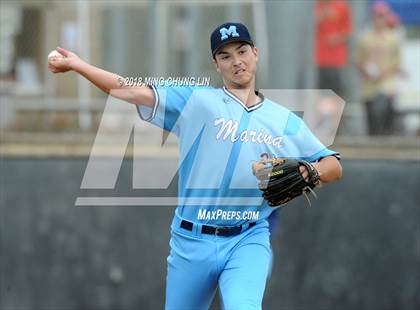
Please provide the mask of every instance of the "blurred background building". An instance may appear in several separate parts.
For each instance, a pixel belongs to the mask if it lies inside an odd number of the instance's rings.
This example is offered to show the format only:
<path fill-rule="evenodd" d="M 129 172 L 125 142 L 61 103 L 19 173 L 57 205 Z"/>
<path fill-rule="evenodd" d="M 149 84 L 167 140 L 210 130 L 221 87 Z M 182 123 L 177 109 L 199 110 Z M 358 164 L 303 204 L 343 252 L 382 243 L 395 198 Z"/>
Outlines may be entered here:
<path fill-rule="evenodd" d="M 215 1 L 37 0 L 1 0 L 0 5 L 0 162 L 1 173 L 0 309 L 157 309 L 163 306 L 165 268 L 172 208 L 73 207 L 77 196 L 104 195 L 138 195 L 131 187 L 132 168 L 128 151 L 116 187 L 111 191 L 83 191 L 79 186 L 108 97 L 75 74 L 53 75 L 47 69 L 47 54 L 58 45 L 71 50 L 90 63 L 125 77 L 172 77 L 183 76 L 210 77 L 212 86 L 221 86 L 211 59 L 209 36 L 214 27 L 227 20 L 244 22 L 248 25 L 261 52 L 256 85 L 261 89 L 316 89 L 319 77 L 315 58 L 316 28 L 315 1 L 280 0 L 276 1 Z M 272 239 L 276 257 L 265 303 L 267 309 L 416 309 L 420 307 L 420 247 L 419 175 L 420 149 L 420 2 L 416 0 L 385 0 L 397 18 L 392 27 L 400 39 L 401 68 L 398 77 L 394 104 L 395 122 L 392 132 L 376 136 L 369 136 L 356 53 L 360 37 L 372 28 L 372 1 L 347 1 L 351 20 L 351 30 L 347 39 L 348 59 L 340 69 L 342 96 L 346 103 L 337 136 L 332 147 L 343 154 L 344 180 L 321 191 L 320 200 L 310 211 L 299 202 L 284 213 L 279 234 Z M 126 120 L 116 114 L 111 129 L 117 132 Z M 156 178 L 152 171 L 155 158 L 144 158 L 150 165 L 149 178 Z M 175 195 L 176 179 L 165 194 Z"/>
<path fill-rule="evenodd" d="M 58 129 L 95 130 L 96 118 L 94 112 L 101 108 L 105 95 L 74 75 L 54 76 L 48 72 L 45 56 L 58 45 L 76 52 L 84 59 L 98 66 L 128 77 L 164 76 L 209 76 L 216 87 L 220 83 L 211 61 L 208 36 L 215 25 L 227 20 L 240 20 L 249 25 L 262 55 L 258 72 L 258 86 L 263 89 L 312 89 L 318 87 L 316 66 L 313 55 L 316 25 L 311 1 L 86 1 L 2 1 L 1 20 L 1 85 L 2 109 L 1 128 L 9 130 L 37 130 Z M 416 1 L 405 0 L 401 1 L 388 1 L 400 20 L 398 30 L 401 36 L 401 64 L 404 75 L 399 76 L 397 97 L 394 107 L 397 114 L 395 136 L 418 135 L 420 125 L 419 104 L 419 29 L 418 5 Z M 360 80 L 357 73 L 355 56 L 358 37 L 371 25 L 371 1 L 349 1 L 349 9 L 353 26 L 348 39 L 348 59 L 342 73 L 342 94 L 347 104 L 340 134 L 350 136 L 366 134 L 366 114 L 361 104 Z"/>

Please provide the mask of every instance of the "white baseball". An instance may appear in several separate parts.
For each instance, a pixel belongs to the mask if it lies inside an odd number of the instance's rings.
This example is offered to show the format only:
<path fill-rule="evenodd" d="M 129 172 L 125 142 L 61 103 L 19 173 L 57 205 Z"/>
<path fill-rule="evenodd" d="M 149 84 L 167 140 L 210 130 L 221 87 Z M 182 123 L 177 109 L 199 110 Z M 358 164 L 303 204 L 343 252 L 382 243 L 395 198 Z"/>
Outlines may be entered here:
<path fill-rule="evenodd" d="M 53 50 L 49 53 L 48 58 L 48 59 L 53 58 L 63 58 L 64 56 L 57 51 L 55 50 Z"/>

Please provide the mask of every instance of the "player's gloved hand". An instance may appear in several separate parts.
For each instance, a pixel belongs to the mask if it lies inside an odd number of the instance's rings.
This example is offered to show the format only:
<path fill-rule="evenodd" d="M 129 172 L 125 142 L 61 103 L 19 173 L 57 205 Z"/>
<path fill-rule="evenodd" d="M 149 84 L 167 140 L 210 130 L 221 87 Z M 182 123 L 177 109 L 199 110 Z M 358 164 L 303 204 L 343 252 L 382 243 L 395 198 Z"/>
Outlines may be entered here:
<path fill-rule="evenodd" d="M 69 71 L 73 69 L 75 63 L 81 61 L 79 57 L 76 54 L 65 49 L 57 46 L 56 51 L 62 56 L 49 57 L 48 60 L 48 67 L 51 72 L 56 73 L 60 73 Z"/>
<path fill-rule="evenodd" d="M 291 200 L 303 194 L 311 192 L 316 196 L 312 189 L 320 184 L 320 177 L 318 172 L 314 166 L 310 163 L 305 161 L 285 158 L 273 158 L 267 161 L 254 163 L 252 169 L 259 182 L 259 188 L 262 190 L 264 199 L 267 200 L 268 204 L 273 207 L 285 204 Z"/>

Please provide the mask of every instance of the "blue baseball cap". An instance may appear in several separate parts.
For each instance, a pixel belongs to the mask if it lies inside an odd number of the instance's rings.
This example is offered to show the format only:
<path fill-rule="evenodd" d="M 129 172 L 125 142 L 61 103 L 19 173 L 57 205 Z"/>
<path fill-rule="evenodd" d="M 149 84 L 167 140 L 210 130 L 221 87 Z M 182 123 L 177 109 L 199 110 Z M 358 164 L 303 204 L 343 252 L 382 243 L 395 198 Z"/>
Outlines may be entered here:
<path fill-rule="evenodd" d="M 223 46 L 228 43 L 233 42 L 244 42 L 248 43 L 253 46 L 254 44 L 249 32 L 246 26 L 241 23 L 227 22 L 217 27 L 212 33 L 210 38 L 211 44 L 211 48 L 213 59 L 217 51 Z"/>

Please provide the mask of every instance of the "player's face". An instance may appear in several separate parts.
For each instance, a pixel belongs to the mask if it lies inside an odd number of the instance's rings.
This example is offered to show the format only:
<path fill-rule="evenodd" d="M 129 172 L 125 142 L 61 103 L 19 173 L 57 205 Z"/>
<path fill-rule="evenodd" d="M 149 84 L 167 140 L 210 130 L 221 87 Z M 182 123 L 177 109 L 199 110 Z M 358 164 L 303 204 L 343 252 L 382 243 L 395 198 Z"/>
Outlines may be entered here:
<path fill-rule="evenodd" d="M 244 42 L 234 42 L 224 45 L 216 54 L 214 62 L 217 70 L 222 76 L 225 86 L 229 88 L 253 88 L 255 83 L 256 66 L 258 59 L 258 49 Z"/>
<path fill-rule="evenodd" d="M 378 15 L 380 14 L 373 16 L 373 21 L 376 28 L 380 30 L 386 29 L 387 28 L 386 17 L 385 15 Z"/>

